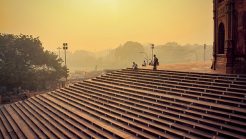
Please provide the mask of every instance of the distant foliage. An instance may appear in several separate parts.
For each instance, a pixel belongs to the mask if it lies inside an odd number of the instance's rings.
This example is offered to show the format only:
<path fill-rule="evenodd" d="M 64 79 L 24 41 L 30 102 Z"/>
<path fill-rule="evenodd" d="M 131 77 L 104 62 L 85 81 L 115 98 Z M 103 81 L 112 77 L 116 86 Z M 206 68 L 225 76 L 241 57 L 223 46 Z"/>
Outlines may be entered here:
<path fill-rule="evenodd" d="M 204 45 L 195 44 L 191 44 L 181 45 L 175 42 L 168 42 L 170 43 L 165 43 L 167 44 L 157 46 L 154 50 L 154 53 L 157 55 L 159 59 L 161 64 L 173 64 L 188 63 L 199 62 L 204 61 Z M 205 54 L 205 60 L 207 61 L 211 61 L 212 57 L 213 48 L 212 45 L 206 45 Z"/>
<path fill-rule="evenodd" d="M 132 65 L 132 62 L 136 62 L 138 65 L 142 65 L 144 60 L 150 62 L 152 54 L 151 45 L 147 44 L 143 45 L 140 43 L 132 41 L 129 41 L 114 49 L 109 50 L 100 52 L 77 51 L 73 53 L 68 53 L 68 62 L 70 69 L 81 70 L 87 70 L 85 69 L 94 70 L 96 66 L 98 69 L 119 69 L 133 66 Z M 156 54 L 160 64 L 174 64 L 191 63 L 204 61 L 204 45 L 195 44 L 191 44 L 181 45 L 175 42 L 171 42 L 161 45 L 155 45 L 153 53 Z M 213 49 L 212 45 L 206 45 L 205 54 L 205 60 L 211 62 Z"/>
<path fill-rule="evenodd" d="M 57 55 L 53 53 L 48 51 L 44 51 L 41 41 L 37 38 L 31 37 L 33 36 L 23 35 L 0 34 L 0 87 L 7 87 L 9 90 L 15 88 L 19 88 L 32 90 L 43 89 L 47 88 L 47 84 L 49 86 L 56 84 L 58 80 L 69 75 L 66 67 L 62 66 L 62 61 Z"/>

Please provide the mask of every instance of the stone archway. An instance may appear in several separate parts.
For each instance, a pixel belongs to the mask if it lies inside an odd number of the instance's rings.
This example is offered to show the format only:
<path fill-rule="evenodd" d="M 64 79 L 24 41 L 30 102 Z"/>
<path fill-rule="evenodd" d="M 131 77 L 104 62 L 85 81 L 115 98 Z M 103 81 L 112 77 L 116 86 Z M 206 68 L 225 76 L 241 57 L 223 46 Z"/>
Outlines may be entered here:
<path fill-rule="evenodd" d="M 224 54 L 225 42 L 225 30 L 223 22 L 222 24 L 221 22 L 219 26 L 218 39 L 218 54 Z"/>

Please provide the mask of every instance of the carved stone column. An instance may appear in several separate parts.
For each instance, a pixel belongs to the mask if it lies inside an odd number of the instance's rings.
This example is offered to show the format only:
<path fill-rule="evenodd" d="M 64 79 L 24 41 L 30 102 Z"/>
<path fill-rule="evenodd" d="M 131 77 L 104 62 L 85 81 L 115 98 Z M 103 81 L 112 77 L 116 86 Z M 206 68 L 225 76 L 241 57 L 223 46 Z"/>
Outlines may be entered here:
<path fill-rule="evenodd" d="M 225 43 L 225 52 L 227 61 L 226 62 L 226 73 L 232 73 L 233 71 L 233 70 L 234 62 L 233 64 L 234 58 L 234 46 L 235 48 L 234 41 L 235 43 L 234 38 L 235 40 L 234 35 L 235 37 L 234 32 L 235 28 L 234 23 L 235 18 L 234 11 L 234 0 L 228 0 L 226 6 L 226 10 L 228 22 L 227 35 L 227 39 Z"/>
<path fill-rule="evenodd" d="M 218 25 L 217 16 L 217 1 L 215 0 L 213 0 L 213 12 L 214 26 L 214 34 L 213 49 L 213 62 L 211 68 L 214 70 L 216 70 L 216 55 L 217 51 L 216 53 L 217 44 L 216 46 L 217 41 L 216 43 L 217 38 L 216 40 L 217 36 L 217 29 L 216 29 Z"/>

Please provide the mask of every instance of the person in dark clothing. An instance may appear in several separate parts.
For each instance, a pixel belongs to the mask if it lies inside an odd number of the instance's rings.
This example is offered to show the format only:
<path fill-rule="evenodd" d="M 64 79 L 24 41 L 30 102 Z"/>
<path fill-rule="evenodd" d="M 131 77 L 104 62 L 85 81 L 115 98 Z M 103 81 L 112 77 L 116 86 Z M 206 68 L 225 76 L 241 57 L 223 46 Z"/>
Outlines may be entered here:
<path fill-rule="evenodd" d="M 134 61 L 132 67 L 132 68 L 134 71 L 138 70 L 138 66 Z"/>
<path fill-rule="evenodd" d="M 158 58 L 157 59 L 156 55 L 154 55 L 153 64 L 153 70 L 157 70 L 157 66 L 159 65 Z"/>

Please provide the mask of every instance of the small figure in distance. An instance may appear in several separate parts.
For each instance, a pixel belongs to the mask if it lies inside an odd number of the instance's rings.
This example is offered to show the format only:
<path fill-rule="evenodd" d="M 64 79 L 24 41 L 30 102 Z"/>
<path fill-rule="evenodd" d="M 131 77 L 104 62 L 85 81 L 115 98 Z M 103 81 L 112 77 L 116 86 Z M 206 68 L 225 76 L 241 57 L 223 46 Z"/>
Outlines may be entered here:
<path fill-rule="evenodd" d="M 134 71 L 138 70 L 138 66 L 134 61 L 132 67 L 132 68 Z"/>
<path fill-rule="evenodd" d="M 153 65 L 152 60 L 149 62 L 150 67 L 151 66 Z"/>
<path fill-rule="evenodd" d="M 158 57 L 157 59 L 156 55 L 154 55 L 153 64 L 153 70 L 157 70 L 157 66 L 159 65 Z"/>
<path fill-rule="evenodd" d="M 145 61 L 145 59 L 142 65 L 144 67 L 147 65 Z"/>

